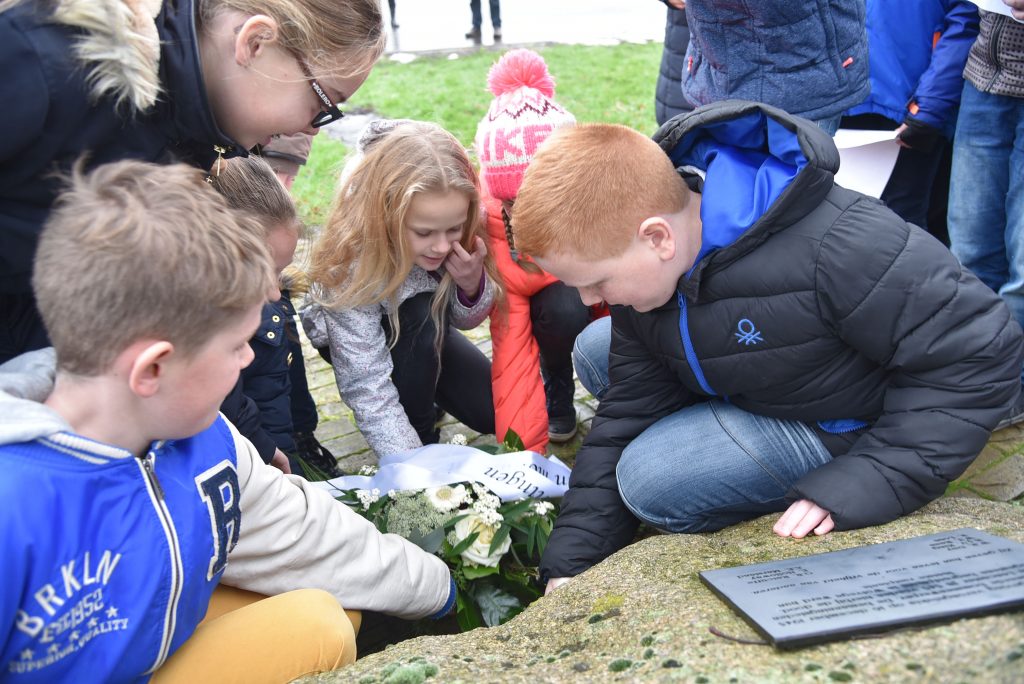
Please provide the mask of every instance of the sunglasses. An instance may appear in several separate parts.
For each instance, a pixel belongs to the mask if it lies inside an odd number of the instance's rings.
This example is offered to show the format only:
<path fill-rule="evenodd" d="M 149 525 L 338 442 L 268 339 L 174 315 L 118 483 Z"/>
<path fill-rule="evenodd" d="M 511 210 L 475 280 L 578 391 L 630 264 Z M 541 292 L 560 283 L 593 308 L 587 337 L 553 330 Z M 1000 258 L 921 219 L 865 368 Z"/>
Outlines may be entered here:
<path fill-rule="evenodd" d="M 338 105 L 333 102 L 313 76 L 310 70 L 304 60 L 297 56 L 296 58 L 303 73 L 317 97 L 320 101 L 324 109 L 314 117 L 311 123 L 311 127 L 318 128 L 338 120 L 344 117 L 344 113 L 339 109 Z"/>

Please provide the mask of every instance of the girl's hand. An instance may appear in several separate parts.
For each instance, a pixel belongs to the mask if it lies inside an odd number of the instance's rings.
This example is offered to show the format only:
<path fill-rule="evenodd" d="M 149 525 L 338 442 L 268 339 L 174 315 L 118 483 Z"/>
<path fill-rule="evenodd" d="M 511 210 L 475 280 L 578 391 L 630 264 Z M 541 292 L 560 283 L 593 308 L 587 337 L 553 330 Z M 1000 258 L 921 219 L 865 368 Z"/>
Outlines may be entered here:
<path fill-rule="evenodd" d="M 487 253 L 487 249 L 484 240 L 478 236 L 474 240 L 473 253 L 468 253 L 459 242 L 453 243 L 452 249 L 445 261 L 445 269 L 452 277 L 459 289 L 471 300 L 475 298 L 479 291 L 484 259 Z"/>

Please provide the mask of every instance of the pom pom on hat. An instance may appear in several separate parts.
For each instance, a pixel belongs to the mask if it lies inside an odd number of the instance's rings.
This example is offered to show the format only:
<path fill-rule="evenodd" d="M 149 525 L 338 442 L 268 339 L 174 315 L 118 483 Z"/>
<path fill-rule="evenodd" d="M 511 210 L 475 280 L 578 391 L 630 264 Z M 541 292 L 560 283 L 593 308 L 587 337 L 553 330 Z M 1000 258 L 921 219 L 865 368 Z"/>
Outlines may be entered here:
<path fill-rule="evenodd" d="M 553 99 L 555 83 L 540 55 L 528 49 L 517 49 L 507 53 L 490 69 L 487 82 L 488 88 L 495 96 L 486 115 L 478 125 L 475 144 L 480 164 L 481 179 L 490 195 L 499 199 L 513 200 L 516 196 L 525 171 L 537 148 L 555 128 L 575 122 L 575 118 Z"/>

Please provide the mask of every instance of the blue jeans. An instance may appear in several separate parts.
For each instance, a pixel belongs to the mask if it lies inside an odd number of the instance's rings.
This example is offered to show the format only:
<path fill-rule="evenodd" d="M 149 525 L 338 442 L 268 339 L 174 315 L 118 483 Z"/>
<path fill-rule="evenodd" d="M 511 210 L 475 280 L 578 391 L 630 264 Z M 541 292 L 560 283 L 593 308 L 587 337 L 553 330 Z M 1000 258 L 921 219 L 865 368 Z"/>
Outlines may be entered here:
<path fill-rule="evenodd" d="M 954 143 L 948 218 L 948 226 L 952 252 L 963 264 L 1003 298 L 1017 322 L 1024 325 L 1024 186 L 1024 99 L 983 93 L 967 82 L 964 87 Z"/>
<path fill-rule="evenodd" d="M 576 338 L 572 352 L 573 365 L 581 385 L 593 396 L 600 401 L 608 387 L 609 381 L 608 362 L 611 334 L 611 316 L 605 316 L 590 323 Z"/>
<path fill-rule="evenodd" d="M 679 533 L 714 531 L 767 513 L 784 511 L 790 502 L 784 497 L 791 485 L 807 473 L 832 459 L 830 454 L 808 425 L 798 421 L 784 420 L 751 414 L 721 400 L 711 400 L 681 410 L 658 421 L 642 433 L 625 448 L 616 469 L 619 491 L 624 503 L 638 519 L 660 530 Z"/>
<path fill-rule="evenodd" d="M 785 510 L 788 504 L 784 494 L 797 479 L 831 459 L 830 454 L 809 426 L 799 421 L 789 421 L 752 414 L 718 399 L 685 408 L 664 418 L 648 428 L 625 448 L 616 469 L 619 489 L 624 502 L 637 518 L 656 528 L 672 532 L 712 531 L 767 513 Z M 608 354 L 610 345 L 611 317 L 595 320 L 577 337 L 573 352 L 574 367 L 582 385 L 600 401 L 608 387 Z"/>
<path fill-rule="evenodd" d="M 481 0 L 470 0 L 470 5 L 472 17 L 472 27 L 479 30 L 482 26 L 482 21 Z M 500 5 L 500 0 L 489 0 L 489 4 L 492 28 L 501 28 Z"/>

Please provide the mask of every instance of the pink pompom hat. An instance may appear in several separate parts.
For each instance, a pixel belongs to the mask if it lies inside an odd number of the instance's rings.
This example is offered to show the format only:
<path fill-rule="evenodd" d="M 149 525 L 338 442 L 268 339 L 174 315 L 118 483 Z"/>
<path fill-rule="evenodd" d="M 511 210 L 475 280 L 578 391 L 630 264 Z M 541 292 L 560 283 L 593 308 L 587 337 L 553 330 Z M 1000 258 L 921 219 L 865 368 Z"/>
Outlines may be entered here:
<path fill-rule="evenodd" d="M 478 125 L 475 144 L 480 166 L 480 175 L 488 193 L 497 199 L 512 200 L 516 197 L 526 168 L 540 144 L 558 127 L 575 123 L 575 118 L 554 100 L 555 83 L 542 57 L 529 49 L 516 49 L 505 54 L 490 69 L 487 82 L 488 90 L 495 95 L 486 115 Z"/>

